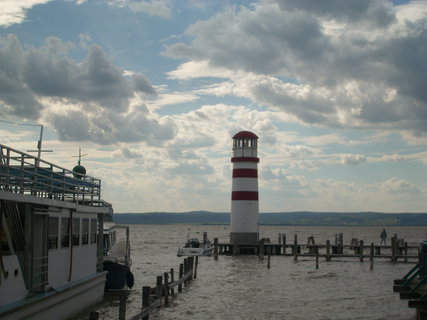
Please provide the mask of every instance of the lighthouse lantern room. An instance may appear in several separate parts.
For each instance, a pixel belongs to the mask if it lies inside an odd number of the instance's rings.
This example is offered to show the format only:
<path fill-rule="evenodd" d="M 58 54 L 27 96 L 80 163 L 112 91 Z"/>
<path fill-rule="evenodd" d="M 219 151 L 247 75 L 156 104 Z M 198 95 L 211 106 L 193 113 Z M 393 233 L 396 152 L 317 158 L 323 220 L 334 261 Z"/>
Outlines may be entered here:
<path fill-rule="evenodd" d="M 257 144 L 258 136 L 251 132 L 247 131 L 241 131 L 233 136 L 233 154 L 231 161 L 233 164 L 232 185 L 231 206 L 231 228 L 230 239 L 231 243 L 240 245 L 245 244 L 254 244 L 258 242 L 259 234 L 258 215 L 259 215 L 258 192 L 258 178 L 257 167 L 259 160 L 257 156 Z"/>

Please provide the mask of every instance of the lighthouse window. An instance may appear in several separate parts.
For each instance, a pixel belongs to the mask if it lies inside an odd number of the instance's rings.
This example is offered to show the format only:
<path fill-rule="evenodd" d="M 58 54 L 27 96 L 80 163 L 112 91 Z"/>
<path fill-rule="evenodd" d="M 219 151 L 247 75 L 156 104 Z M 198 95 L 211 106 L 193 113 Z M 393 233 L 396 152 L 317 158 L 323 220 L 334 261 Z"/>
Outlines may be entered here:
<path fill-rule="evenodd" d="M 92 244 L 97 242 L 96 239 L 96 235 L 97 235 L 96 231 L 97 227 L 97 220 L 95 219 L 91 219 L 90 228 L 90 243 Z"/>
<path fill-rule="evenodd" d="M 78 246 L 80 243 L 80 219 L 78 218 L 74 218 L 73 221 L 73 227 L 72 242 L 73 246 Z"/>
<path fill-rule="evenodd" d="M 58 242 L 59 222 L 59 218 L 51 217 L 49 219 L 49 227 L 48 244 L 48 248 L 51 249 L 57 249 L 58 247 Z"/>
<path fill-rule="evenodd" d="M 70 237 L 69 236 L 69 232 L 70 228 L 69 227 L 70 219 L 68 218 L 62 218 L 61 221 L 61 246 L 62 248 L 69 247 L 69 241 Z"/>
<path fill-rule="evenodd" d="M 82 245 L 85 245 L 89 243 L 89 219 L 82 219 Z"/>

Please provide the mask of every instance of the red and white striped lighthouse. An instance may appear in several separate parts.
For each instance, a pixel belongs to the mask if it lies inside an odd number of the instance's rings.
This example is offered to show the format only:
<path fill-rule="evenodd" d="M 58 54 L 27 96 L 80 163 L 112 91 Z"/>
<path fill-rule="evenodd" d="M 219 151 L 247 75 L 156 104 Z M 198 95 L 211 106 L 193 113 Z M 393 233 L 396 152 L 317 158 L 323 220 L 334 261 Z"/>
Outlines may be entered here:
<path fill-rule="evenodd" d="M 231 225 L 230 242 L 236 244 L 253 244 L 258 242 L 259 234 L 258 216 L 259 214 L 258 191 L 258 178 L 257 167 L 259 160 L 257 156 L 257 144 L 258 136 L 251 132 L 247 131 L 241 131 L 233 136 L 233 155 L 231 159 L 233 166 L 232 191 L 231 202 Z"/>

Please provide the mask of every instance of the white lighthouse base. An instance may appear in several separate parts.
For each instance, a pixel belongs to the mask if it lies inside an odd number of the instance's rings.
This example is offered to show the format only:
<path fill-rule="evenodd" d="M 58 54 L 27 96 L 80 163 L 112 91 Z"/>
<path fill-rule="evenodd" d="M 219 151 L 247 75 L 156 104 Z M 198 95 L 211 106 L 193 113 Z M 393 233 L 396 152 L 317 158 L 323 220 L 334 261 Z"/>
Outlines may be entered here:
<path fill-rule="evenodd" d="M 231 232 L 230 235 L 230 241 L 232 244 L 243 245 L 253 244 L 257 244 L 259 239 L 259 233 L 257 232 Z"/>

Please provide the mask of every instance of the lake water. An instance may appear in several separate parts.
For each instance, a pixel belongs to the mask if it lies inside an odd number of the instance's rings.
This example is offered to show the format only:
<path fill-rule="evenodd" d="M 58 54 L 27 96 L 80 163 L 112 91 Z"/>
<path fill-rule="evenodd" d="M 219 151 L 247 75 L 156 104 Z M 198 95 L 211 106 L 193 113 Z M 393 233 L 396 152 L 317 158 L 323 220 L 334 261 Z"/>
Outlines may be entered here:
<path fill-rule="evenodd" d="M 393 292 L 393 280 L 404 276 L 415 263 L 394 263 L 384 259 L 375 259 L 374 268 L 371 272 L 369 261 L 361 262 L 356 258 L 337 259 L 327 262 L 320 258 L 319 270 L 315 268 L 315 259 L 299 257 L 297 261 L 288 256 L 271 256 L 271 269 L 267 269 L 267 260 L 259 260 L 257 256 L 226 256 L 220 255 L 218 261 L 211 257 L 199 257 L 198 277 L 190 285 L 172 299 L 169 307 L 159 309 L 151 315 L 149 319 L 290 319 L 338 319 L 342 320 L 361 319 L 389 319 L 406 320 L 415 319 L 415 310 L 408 307 L 407 300 L 400 300 L 399 294 Z M 127 319 L 139 312 L 141 304 L 141 288 L 146 285 L 155 286 L 156 277 L 174 268 L 176 274 L 183 259 L 176 256 L 177 247 L 184 243 L 188 233 L 202 239 L 203 231 L 207 231 L 210 239 L 218 237 L 220 242 L 229 242 L 229 226 L 167 225 L 131 225 L 132 268 L 135 278 L 135 285 L 128 300 L 127 311 Z M 308 236 L 314 236 L 316 243 L 324 243 L 330 239 L 332 244 L 336 234 L 343 233 L 345 245 L 353 238 L 364 240 L 365 244 L 379 243 L 382 227 L 307 227 L 285 226 L 260 226 L 260 237 L 269 237 L 273 242 L 277 242 L 279 233 L 286 233 L 288 242 L 293 241 L 294 234 L 298 235 L 299 242 L 305 243 Z M 388 227 L 387 231 L 390 238 L 395 233 L 409 243 L 416 243 L 426 239 L 426 227 Z M 101 319 L 118 319 L 118 302 L 106 303 L 98 310 Z"/>

